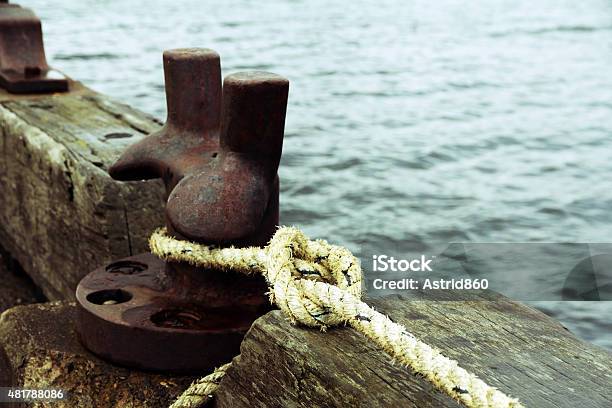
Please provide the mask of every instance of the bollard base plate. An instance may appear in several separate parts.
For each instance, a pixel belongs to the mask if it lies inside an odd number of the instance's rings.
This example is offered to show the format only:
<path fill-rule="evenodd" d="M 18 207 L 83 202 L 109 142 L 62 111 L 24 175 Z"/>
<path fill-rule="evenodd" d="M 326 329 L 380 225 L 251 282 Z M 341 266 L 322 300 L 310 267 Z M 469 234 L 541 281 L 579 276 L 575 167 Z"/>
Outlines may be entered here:
<path fill-rule="evenodd" d="M 90 351 L 102 358 L 121 365 L 141 369 L 185 374 L 209 371 L 220 365 L 229 361 L 238 354 L 241 341 L 255 319 L 270 309 L 259 281 L 244 281 L 245 277 L 239 276 L 243 287 L 239 295 L 230 289 L 221 287 L 232 282 L 234 288 L 238 285 L 235 277 L 222 275 L 214 281 L 209 280 L 208 285 L 193 285 L 187 273 L 175 264 L 168 264 L 149 254 L 141 254 L 115 262 L 91 272 L 78 285 L 76 293 L 78 308 L 77 328 L 82 342 Z M 232 304 L 232 295 L 242 303 Z M 200 271 L 205 277 L 207 271 Z M 215 272 L 211 276 L 221 275 Z"/>
<path fill-rule="evenodd" d="M 69 83 L 67 77 L 62 74 L 58 71 L 52 69 L 39 72 L 34 75 L 27 75 L 24 73 L 10 70 L 0 70 L 0 86 L 11 93 L 18 94 L 41 93 L 64 92 L 69 91 Z"/>

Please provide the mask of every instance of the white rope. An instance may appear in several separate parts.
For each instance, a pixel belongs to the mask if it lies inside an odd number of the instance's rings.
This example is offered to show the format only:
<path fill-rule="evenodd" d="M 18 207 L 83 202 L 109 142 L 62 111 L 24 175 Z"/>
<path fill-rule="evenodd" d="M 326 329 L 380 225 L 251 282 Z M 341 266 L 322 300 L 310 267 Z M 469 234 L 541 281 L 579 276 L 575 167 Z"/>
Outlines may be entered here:
<path fill-rule="evenodd" d="M 169 408 L 196 408 L 201 406 L 213 397 L 213 394 L 218 387 L 221 380 L 225 374 L 227 369 L 231 366 L 231 362 L 223 365 L 207 376 L 202 378 L 191 384 L 189 388 L 181 394 L 179 398 Z"/>
<path fill-rule="evenodd" d="M 186 262 L 199 267 L 250 274 L 258 273 L 264 276 L 271 290 L 270 298 L 292 322 L 324 330 L 331 326 L 346 324 L 363 334 L 398 361 L 425 377 L 437 388 L 468 408 L 524 408 L 519 401 L 490 386 L 473 374 L 460 367 L 456 361 L 446 357 L 439 351 L 419 340 L 402 326 L 376 311 L 360 300 L 362 275 L 359 261 L 345 248 L 329 244 L 323 240 L 310 241 L 300 230 L 292 227 L 280 227 L 266 248 L 216 248 L 174 239 L 168 235 L 164 229 L 157 230 L 150 238 L 151 252 L 168 261 Z M 219 370 L 190 386 L 170 408 L 193 408 L 206 401 L 214 391 L 230 364 L 226 364 Z"/>

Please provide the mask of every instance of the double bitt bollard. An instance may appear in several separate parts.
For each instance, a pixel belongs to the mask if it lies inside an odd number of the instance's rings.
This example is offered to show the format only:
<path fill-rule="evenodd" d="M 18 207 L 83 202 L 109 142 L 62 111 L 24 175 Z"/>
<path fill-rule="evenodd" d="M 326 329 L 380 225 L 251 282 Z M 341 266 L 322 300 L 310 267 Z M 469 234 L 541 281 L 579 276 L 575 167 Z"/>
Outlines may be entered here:
<path fill-rule="evenodd" d="M 244 72 L 227 76 L 221 85 L 220 55 L 209 49 L 177 49 L 164 52 L 163 56 L 168 116 L 163 128 L 130 147 L 109 170 L 112 177 L 119 180 L 162 179 L 166 187 L 166 229 L 177 238 L 217 246 L 264 246 L 271 237 L 279 222 L 279 181 L 277 173 L 281 155 L 289 82 L 278 75 L 262 72 Z M 83 344 L 97 355 L 117 363 L 138 368 L 176 372 L 191 372 L 209 370 L 238 354 L 242 338 L 255 319 L 270 309 L 266 294 L 267 288 L 262 278 L 196 268 L 185 264 L 164 262 L 147 253 L 112 262 L 88 274 L 77 286 L 78 328 Z"/>

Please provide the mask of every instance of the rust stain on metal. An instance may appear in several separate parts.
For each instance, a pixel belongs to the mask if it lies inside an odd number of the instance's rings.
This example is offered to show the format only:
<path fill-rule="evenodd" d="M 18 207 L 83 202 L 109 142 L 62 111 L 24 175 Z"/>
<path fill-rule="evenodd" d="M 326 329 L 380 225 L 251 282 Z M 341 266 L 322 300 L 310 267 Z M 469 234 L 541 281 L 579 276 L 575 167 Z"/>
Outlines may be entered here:
<path fill-rule="evenodd" d="M 40 20 L 31 10 L 18 5 L 0 1 L 0 86 L 12 93 L 35 93 L 62 92 L 68 90 L 68 80 L 64 75 L 48 66 L 45 55 L 41 24 Z"/>
<path fill-rule="evenodd" d="M 217 246 L 263 246 L 271 238 L 279 222 L 279 182 L 277 173 L 281 155 L 289 82 L 280 76 L 264 72 L 244 72 L 227 76 L 222 84 L 219 54 L 209 49 L 178 49 L 165 52 L 163 56 L 168 117 L 162 129 L 129 148 L 108 172 L 118 180 L 163 179 L 167 190 L 166 227 L 177 237 Z M 265 292 L 267 288 L 262 278 L 195 268 L 184 264 L 165 263 L 147 253 L 112 263 L 87 275 L 77 287 L 77 298 L 80 305 L 79 328 L 84 344 L 95 353 L 116 362 L 141 368 L 182 372 L 209 370 L 238 354 L 242 338 L 254 320 L 270 309 Z"/>

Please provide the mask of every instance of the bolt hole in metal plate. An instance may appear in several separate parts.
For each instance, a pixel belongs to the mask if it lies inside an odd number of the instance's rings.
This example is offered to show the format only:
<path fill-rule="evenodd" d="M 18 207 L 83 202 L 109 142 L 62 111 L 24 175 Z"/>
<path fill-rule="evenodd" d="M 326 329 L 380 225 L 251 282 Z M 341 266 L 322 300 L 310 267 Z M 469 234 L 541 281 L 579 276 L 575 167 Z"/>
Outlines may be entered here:
<path fill-rule="evenodd" d="M 131 293 L 121 289 L 113 289 L 111 290 L 103 290 L 94 292 L 87 295 L 86 299 L 91 303 L 98 305 L 111 305 L 124 303 L 130 301 L 132 297 Z"/>
<path fill-rule="evenodd" d="M 123 274 L 129 275 L 142 272 L 147 270 L 148 266 L 144 263 L 133 261 L 119 261 L 111 264 L 106 267 L 106 271 L 110 273 L 114 273 Z"/>
<path fill-rule="evenodd" d="M 222 361 L 228 361 L 238 354 L 241 341 L 254 320 L 268 309 L 264 311 L 255 303 L 244 306 L 211 306 L 209 299 L 201 299 L 200 294 L 189 291 L 194 285 L 184 281 L 184 275 L 178 274 L 161 260 L 150 254 L 143 254 L 121 260 L 100 268 L 87 275 L 77 286 L 78 317 L 77 324 L 81 340 L 87 348 L 99 356 L 121 365 L 143 369 L 179 373 L 202 373 L 213 369 Z"/>

